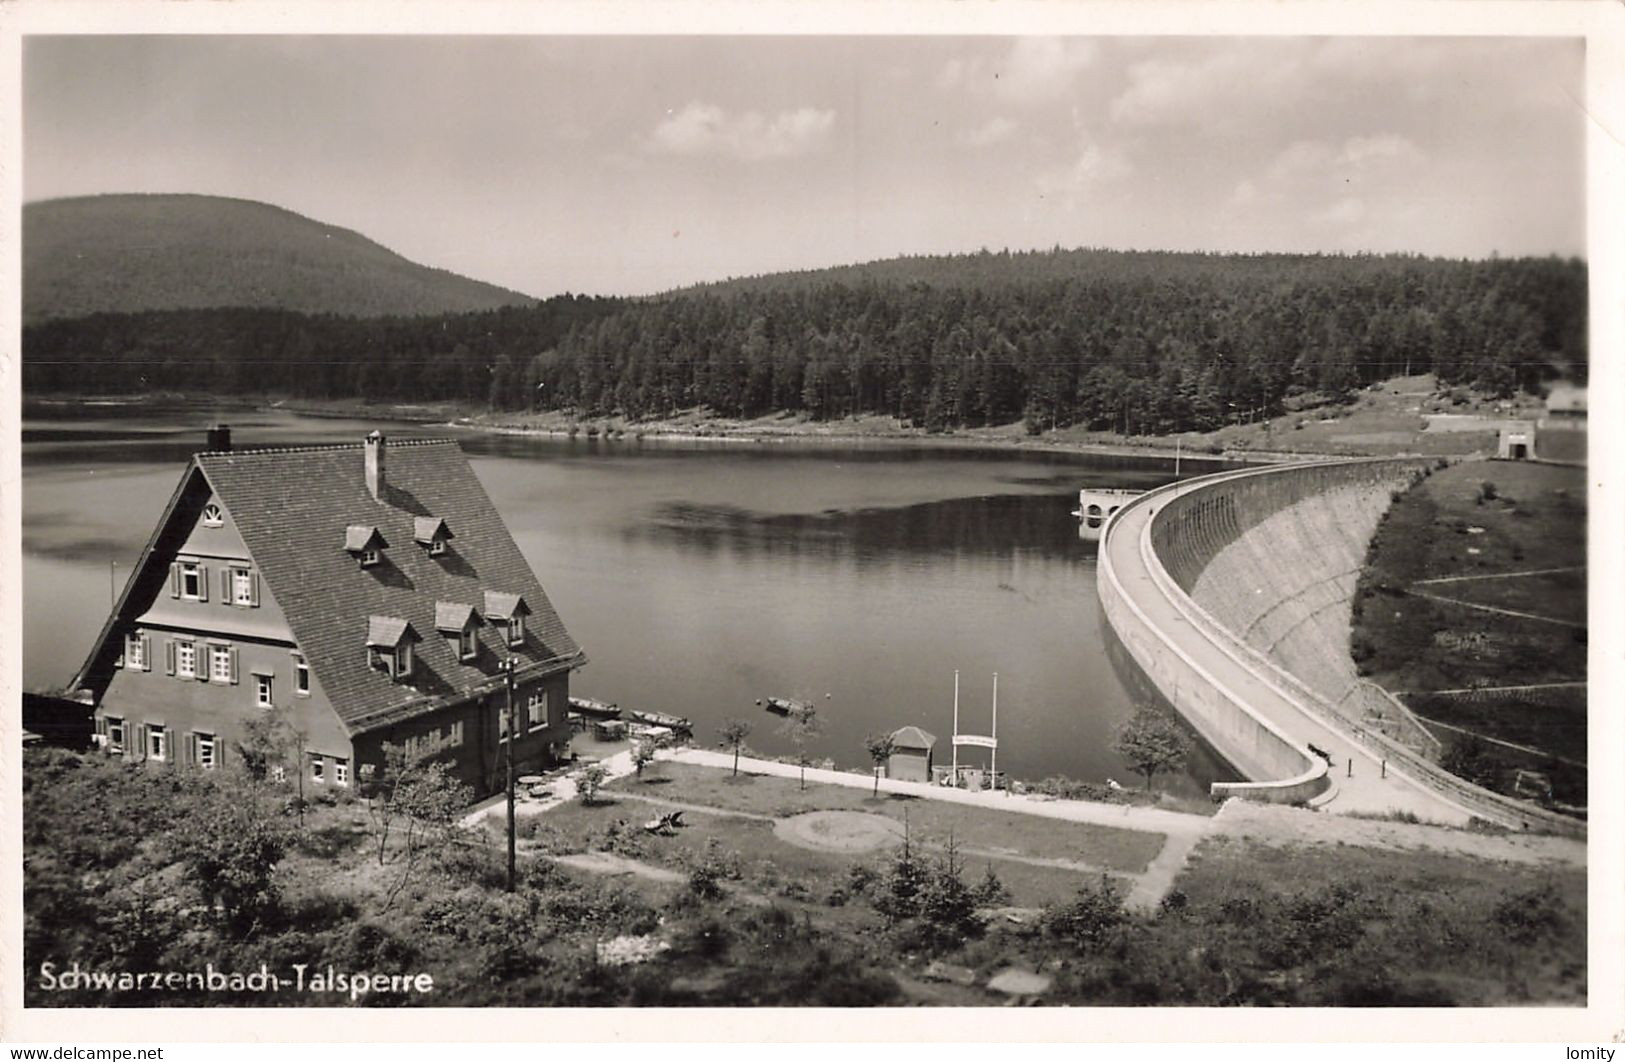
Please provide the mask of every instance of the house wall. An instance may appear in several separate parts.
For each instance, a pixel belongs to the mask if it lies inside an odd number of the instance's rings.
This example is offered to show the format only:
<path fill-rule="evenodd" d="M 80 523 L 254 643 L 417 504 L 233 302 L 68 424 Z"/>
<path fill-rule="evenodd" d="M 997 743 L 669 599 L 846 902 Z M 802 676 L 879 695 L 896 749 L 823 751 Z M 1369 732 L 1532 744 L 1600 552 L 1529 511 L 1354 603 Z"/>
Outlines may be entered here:
<path fill-rule="evenodd" d="M 384 744 L 445 743 L 442 756 L 452 763 L 454 776 L 472 788 L 478 799 L 505 788 L 505 759 L 498 718 L 506 709 L 506 693 L 499 691 L 356 736 L 354 745 L 357 762 L 376 771 L 384 764 Z M 527 773 L 554 762 L 553 747 L 567 745 L 571 733 L 565 717 L 568 702 L 569 672 L 565 672 L 535 681 L 522 682 L 515 686 L 514 704 L 520 732 L 514 747 L 516 773 Z M 546 693 L 545 724 L 535 728 L 528 727 L 526 704 L 531 693 L 540 689 Z"/>
<path fill-rule="evenodd" d="M 886 778 L 907 781 L 931 782 L 931 755 L 927 750 L 898 748 L 888 760 L 886 766 Z"/>

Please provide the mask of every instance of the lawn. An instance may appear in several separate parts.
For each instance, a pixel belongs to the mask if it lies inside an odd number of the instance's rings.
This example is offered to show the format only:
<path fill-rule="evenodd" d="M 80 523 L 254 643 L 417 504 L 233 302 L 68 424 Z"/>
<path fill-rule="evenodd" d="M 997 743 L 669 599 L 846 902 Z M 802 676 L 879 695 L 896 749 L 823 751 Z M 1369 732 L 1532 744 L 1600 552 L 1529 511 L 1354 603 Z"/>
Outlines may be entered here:
<path fill-rule="evenodd" d="M 951 839 L 962 846 L 1034 858 L 1061 859 L 1129 873 L 1141 873 L 1163 847 L 1163 834 L 1080 823 L 895 794 L 873 795 L 866 789 L 810 782 L 801 790 L 797 779 L 741 772 L 736 778 L 729 771 L 664 761 L 653 768 L 645 781 L 627 777 L 611 784 L 609 792 L 624 790 L 667 800 L 783 818 L 815 810 L 851 810 L 884 815 L 906 823 L 911 836 L 925 844 L 944 845 Z"/>

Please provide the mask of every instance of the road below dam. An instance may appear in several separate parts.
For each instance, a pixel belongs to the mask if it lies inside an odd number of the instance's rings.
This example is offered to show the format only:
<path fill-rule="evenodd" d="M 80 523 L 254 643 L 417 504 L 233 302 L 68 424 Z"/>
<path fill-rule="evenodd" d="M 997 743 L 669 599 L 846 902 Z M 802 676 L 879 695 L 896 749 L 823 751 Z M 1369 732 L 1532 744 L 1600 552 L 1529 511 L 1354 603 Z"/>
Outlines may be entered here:
<path fill-rule="evenodd" d="M 1474 817 L 1512 828 L 1583 834 L 1585 825 L 1460 780 L 1437 767 L 1438 742 L 1395 698 L 1359 677 L 1349 651 L 1353 595 L 1370 540 L 1394 495 L 1428 472 L 1428 458 L 1317 462 L 1219 473 L 1160 487 L 1124 506 L 1104 528 L 1097 584 L 1105 616 L 1135 663 L 1178 711 L 1249 781 L 1213 785 L 1213 796 L 1301 804 L 1339 813 L 1410 812 L 1425 821 L 1462 825 Z"/>

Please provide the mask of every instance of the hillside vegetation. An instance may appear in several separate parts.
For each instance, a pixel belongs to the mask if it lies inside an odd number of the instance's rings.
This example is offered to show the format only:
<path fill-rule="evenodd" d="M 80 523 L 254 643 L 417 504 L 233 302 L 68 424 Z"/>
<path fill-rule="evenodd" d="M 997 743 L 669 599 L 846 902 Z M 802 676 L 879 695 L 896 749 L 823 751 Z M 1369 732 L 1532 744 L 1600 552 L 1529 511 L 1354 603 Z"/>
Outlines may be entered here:
<path fill-rule="evenodd" d="M 23 302 L 25 323 L 97 313 L 233 306 L 266 307 L 357 316 L 411 315 L 480 310 L 535 302 L 530 297 L 441 270 L 416 264 L 352 231 L 317 222 L 281 208 L 253 201 L 198 195 L 107 195 L 27 203 L 23 215 Z"/>
<path fill-rule="evenodd" d="M 556 299 L 539 306 L 431 319 L 359 321 L 290 316 L 262 329 L 217 313 L 114 314 L 35 327 L 25 331 L 25 387 L 71 389 L 88 377 L 106 390 L 197 389 L 252 392 L 273 385 L 305 397 L 417 400 L 478 399 L 500 412 L 569 410 L 588 417 L 663 418 L 696 407 L 730 419 L 785 414 L 820 421 L 870 413 L 929 430 L 1023 423 L 1031 434 L 1072 426 L 1137 435 L 1213 430 L 1352 395 L 1362 386 L 1399 375 L 1433 373 L 1440 382 L 1505 396 L 1559 374 L 1586 376 L 1586 266 L 1577 260 L 1525 259 L 1472 262 L 1401 256 L 1255 256 L 1058 251 L 916 259 L 757 279 L 641 300 Z"/>

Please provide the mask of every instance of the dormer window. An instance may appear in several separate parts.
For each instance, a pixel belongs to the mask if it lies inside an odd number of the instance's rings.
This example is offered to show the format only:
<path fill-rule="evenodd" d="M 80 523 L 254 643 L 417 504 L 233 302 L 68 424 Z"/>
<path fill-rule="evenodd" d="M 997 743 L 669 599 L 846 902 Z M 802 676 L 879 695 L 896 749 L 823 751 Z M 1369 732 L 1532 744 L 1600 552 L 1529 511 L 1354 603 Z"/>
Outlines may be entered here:
<path fill-rule="evenodd" d="M 366 644 L 370 666 L 384 671 L 397 680 L 410 676 L 414 665 L 413 643 L 418 640 L 418 636 L 408 621 L 397 617 L 369 616 L 368 634 Z"/>
<path fill-rule="evenodd" d="M 447 544 L 448 540 L 455 537 L 443 519 L 432 516 L 422 516 L 414 518 L 414 540 L 427 551 L 430 556 L 437 557 L 445 555 L 448 549 Z"/>
<path fill-rule="evenodd" d="M 360 567 L 367 568 L 378 565 L 382 559 L 382 550 L 388 548 L 388 544 L 376 527 L 363 525 L 347 526 L 344 549 L 358 560 Z"/>
<path fill-rule="evenodd" d="M 485 616 L 489 621 L 504 625 L 507 645 L 517 647 L 523 644 L 525 636 L 524 617 L 531 611 L 520 594 L 486 591 L 485 596 Z"/>
<path fill-rule="evenodd" d="M 202 524 L 207 527 L 216 528 L 223 526 L 223 512 L 219 505 L 211 503 L 204 507 L 202 514 Z"/>
<path fill-rule="evenodd" d="M 456 638 L 458 658 L 461 662 L 470 662 L 477 658 L 479 646 L 476 629 L 481 621 L 479 614 L 471 605 L 450 602 L 436 601 L 436 629 L 445 635 Z"/>

